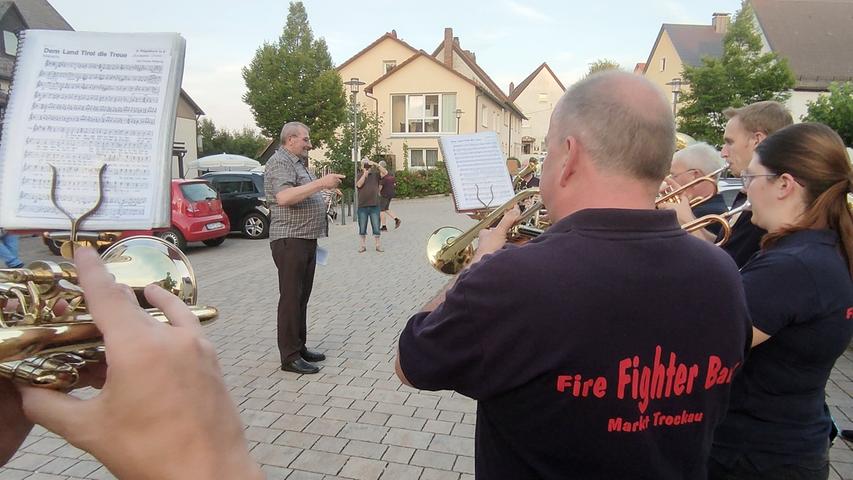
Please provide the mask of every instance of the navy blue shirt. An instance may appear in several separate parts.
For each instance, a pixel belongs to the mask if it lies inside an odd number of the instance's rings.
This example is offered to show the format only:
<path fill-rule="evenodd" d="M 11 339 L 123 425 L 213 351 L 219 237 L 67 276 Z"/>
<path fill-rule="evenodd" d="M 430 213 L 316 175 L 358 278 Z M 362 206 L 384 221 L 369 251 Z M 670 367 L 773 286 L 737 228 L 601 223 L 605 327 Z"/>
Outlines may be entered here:
<path fill-rule="evenodd" d="M 835 361 L 844 352 L 853 334 L 853 285 L 847 265 L 838 248 L 838 236 L 831 230 L 805 230 L 785 236 L 769 249 L 760 253 L 741 270 L 749 309 L 755 327 L 772 337 L 753 349 L 733 385 L 730 408 L 726 418 L 715 434 L 713 457 L 725 465 L 732 465 L 740 456 L 746 456 L 759 469 L 825 459 L 831 419 L 824 408 L 824 389 Z"/>
<path fill-rule="evenodd" d="M 713 429 L 725 411 L 732 375 L 742 361 L 751 333 L 741 282 L 735 264 L 722 250 L 683 232 L 673 211 L 592 209 L 576 213 L 552 225 L 546 232 L 522 247 L 509 246 L 483 259 L 463 272 L 438 309 L 413 315 L 400 336 L 399 351 L 402 372 L 415 387 L 428 390 L 451 389 L 478 400 L 476 434 L 476 479 L 584 478 L 705 479 Z M 702 265 L 703 275 L 696 275 L 689 265 Z"/>
<path fill-rule="evenodd" d="M 760 248 L 760 243 L 762 238 L 767 232 L 763 229 L 751 223 L 752 211 L 744 211 L 739 216 L 737 221 L 732 227 L 730 239 L 721 248 L 731 255 L 738 267 L 743 267 L 747 262 Z M 741 191 L 736 197 L 733 203 L 733 208 L 740 207 L 747 199 L 747 195 Z M 721 239 L 719 232 L 716 241 Z"/>

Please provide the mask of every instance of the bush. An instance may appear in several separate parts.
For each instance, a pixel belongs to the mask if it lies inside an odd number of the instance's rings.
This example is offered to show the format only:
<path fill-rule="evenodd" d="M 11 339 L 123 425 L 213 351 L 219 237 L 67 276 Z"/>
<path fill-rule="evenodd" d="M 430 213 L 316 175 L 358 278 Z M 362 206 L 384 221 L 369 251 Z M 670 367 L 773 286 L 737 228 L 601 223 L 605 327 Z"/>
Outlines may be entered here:
<path fill-rule="evenodd" d="M 450 183 L 444 163 L 438 163 L 437 166 L 428 170 L 404 170 L 396 172 L 396 197 L 405 198 L 423 197 L 428 195 L 445 194 L 451 193 Z"/>

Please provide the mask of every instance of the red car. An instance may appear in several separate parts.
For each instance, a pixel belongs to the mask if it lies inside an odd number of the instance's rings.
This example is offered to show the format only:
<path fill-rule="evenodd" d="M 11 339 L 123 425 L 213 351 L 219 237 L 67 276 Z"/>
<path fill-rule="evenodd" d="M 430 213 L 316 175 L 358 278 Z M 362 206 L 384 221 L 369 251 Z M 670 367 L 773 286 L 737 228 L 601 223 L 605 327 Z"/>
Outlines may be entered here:
<path fill-rule="evenodd" d="M 103 232 L 97 243 L 99 248 L 105 247 L 122 238 L 137 235 L 155 235 L 175 245 L 183 251 L 188 242 L 200 241 L 209 246 L 217 246 L 222 244 L 230 231 L 230 222 L 224 211 L 218 194 L 208 181 L 198 179 L 173 179 L 171 183 L 171 227 L 167 229 Z M 61 242 L 51 239 L 46 232 L 43 240 L 54 254 L 58 256 Z"/>

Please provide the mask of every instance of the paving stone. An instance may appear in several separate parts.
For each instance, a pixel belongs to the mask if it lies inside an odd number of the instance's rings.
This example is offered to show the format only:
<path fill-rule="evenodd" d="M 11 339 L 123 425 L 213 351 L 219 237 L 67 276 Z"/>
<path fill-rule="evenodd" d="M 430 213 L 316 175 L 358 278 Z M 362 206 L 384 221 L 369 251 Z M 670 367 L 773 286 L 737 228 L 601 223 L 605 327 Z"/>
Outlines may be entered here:
<path fill-rule="evenodd" d="M 439 434 L 435 434 L 429 446 L 428 450 L 460 455 L 474 456 L 474 442 L 471 438 L 459 437 Z"/>
<path fill-rule="evenodd" d="M 276 439 L 273 443 L 277 445 L 284 445 L 304 449 L 310 449 L 315 442 L 320 438 L 320 435 L 308 433 L 286 431 L 276 438 Z"/>
<path fill-rule="evenodd" d="M 360 441 L 358 440 L 350 440 L 341 453 L 345 455 L 374 459 L 381 459 L 388 446 L 377 443 Z"/>
<path fill-rule="evenodd" d="M 425 468 L 421 476 L 421 480 L 459 480 L 460 474 L 458 473 L 439 469 Z"/>
<path fill-rule="evenodd" d="M 396 464 L 391 463 L 386 466 L 385 470 L 379 480 L 418 480 L 424 468 L 410 465 Z"/>
<path fill-rule="evenodd" d="M 270 465 L 280 467 L 288 467 L 293 460 L 301 453 L 301 449 L 286 446 L 258 443 L 251 451 L 252 456 L 261 464 Z"/>
<path fill-rule="evenodd" d="M 328 436 L 336 436 L 346 424 L 345 422 L 336 420 L 321 418 L 316 418 L 303 430 L 307 433 L 311 433 Z"/>
<path fill-rule="evenodd" d="M 333 453 L 341 453 L 350 440 L 328 436 L 321 436 L 311 449 Z"/>
<path fill-rule="evenodd" d="M 386 466 L 386 462 L 356 457 L 351 457 L 344 466 L 338 476 L 360 480 L 377 480 L 382 474 Z"/>
<path fill-rule="evenodd" d="M 406 464 L 410 461 L 415 451 L 413 448 L 402 447 L 391 445 L 387 449 L 381 459 L 391 462 Z"/>
<path fill-rule="evenodd" d="M 337 474 L 349 458 L 342 455 L 334 454 L 326 452 L 322 452 L 307 450 L 301 453 L 291 464 L 291 468 L 299 470 L 305 470 L 311 472 L 327 474 Z"/>
<path fill-rule="evenodd" d="M 377 443 L 380 443 L 388 431 L 388 428 L 363 424 L 357 423 L 347 423 L 339 433 L 337 436 L 354 440 L 359 440 Z"/>
<path fill-rule="evenodd" d="M 426 449 L 432 439 L 433 434 L 426 432 L 419 432 L 396 428 L 392 428 L 384 438 L 382 442 L 387 444 L 418 449 Z"/>

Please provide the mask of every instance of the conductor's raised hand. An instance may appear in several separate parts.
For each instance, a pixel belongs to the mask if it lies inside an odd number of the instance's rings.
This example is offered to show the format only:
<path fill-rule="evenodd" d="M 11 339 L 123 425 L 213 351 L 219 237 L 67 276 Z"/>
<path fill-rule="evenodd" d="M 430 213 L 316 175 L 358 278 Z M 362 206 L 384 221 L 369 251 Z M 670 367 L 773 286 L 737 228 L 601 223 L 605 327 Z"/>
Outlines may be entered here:
<path fill-rule="evenodd" d="M 117 478 L 143 478 L 172 479 L 187 478 L 263 478 L 260 469 L 250 458 L 237 411 L 224 383 L 213 346 L 203 335 L 197 319 L 179 299 L 157 286 L 148 286 L 145 291 L 147 300 L 166 314 L 172 325 L 160 324 L 130 299 L 123 287 L 115 282 L 93 249 L 77 249 L 75 260 L 89 310 L 104 339 L 108 367 L 103 388 L 97 396 L 84 400 L 60 392 L 26 387 L 21 388 L 24 412 L 29 419 L 64 437 L 72 444 L 95 455 Z"/>
<path fill-rule="evenodd" d="M 319 179 L 321 186 L 325 189 L 332 189 L 337 188 L 345 177 L 345 175 L 331 173 L 325 175 Z"/>

